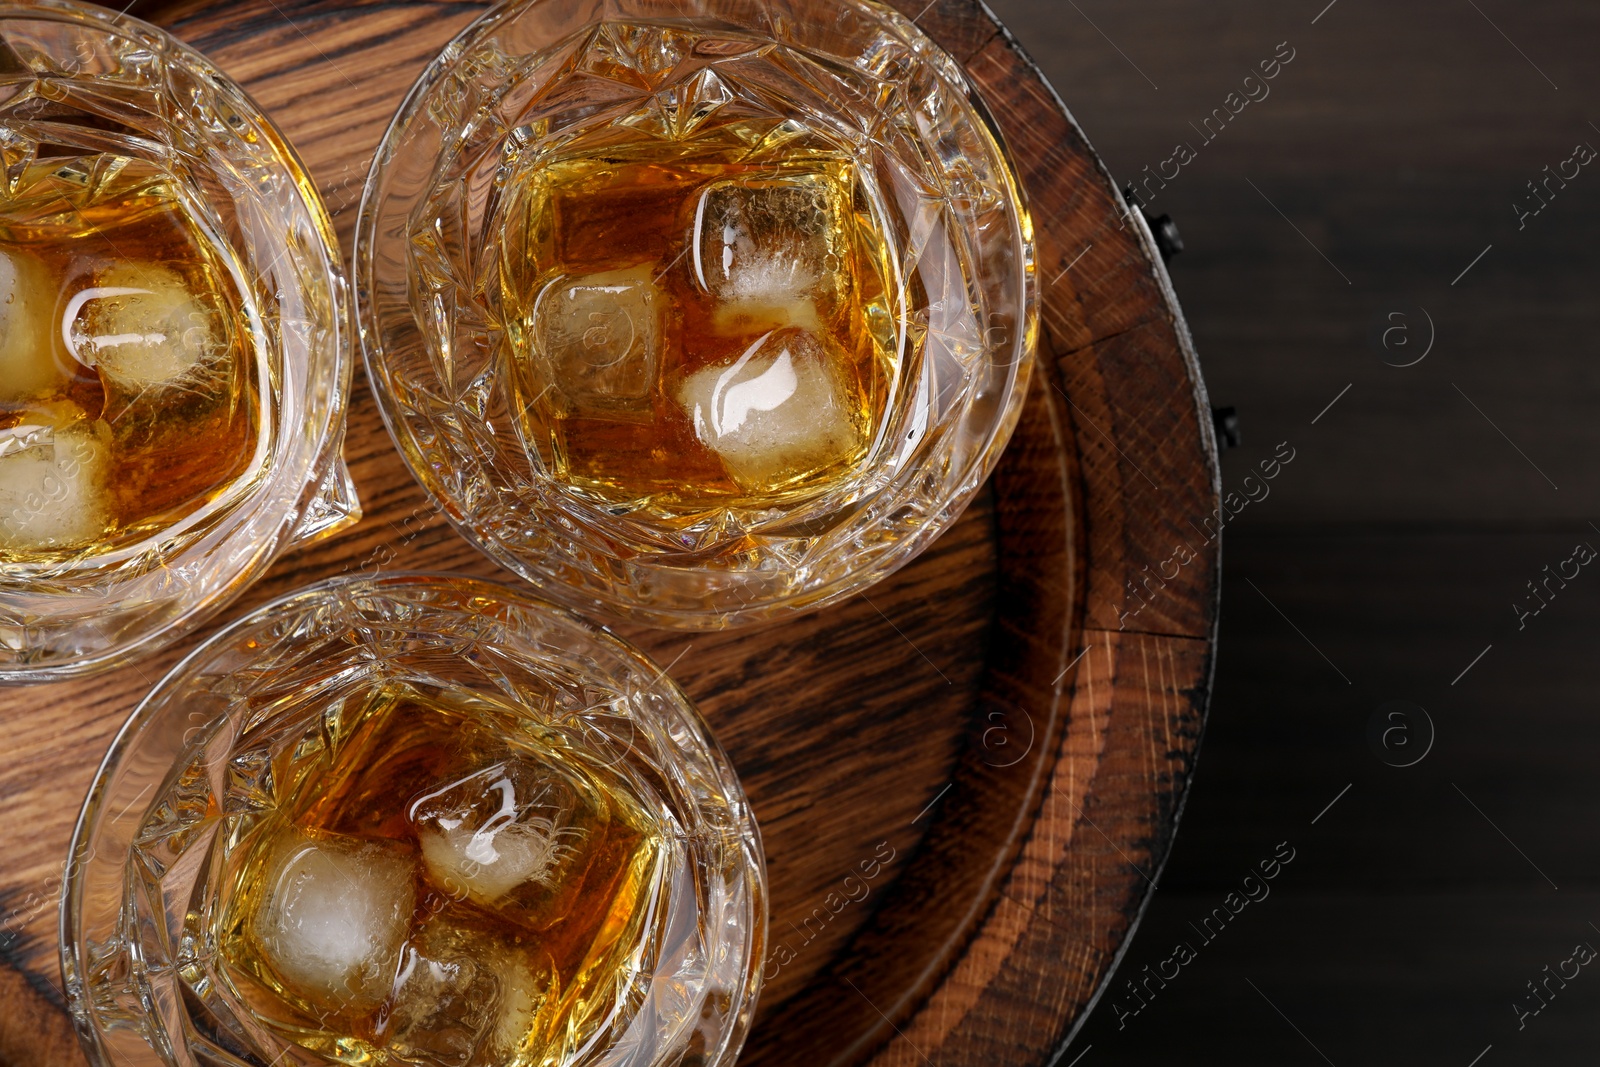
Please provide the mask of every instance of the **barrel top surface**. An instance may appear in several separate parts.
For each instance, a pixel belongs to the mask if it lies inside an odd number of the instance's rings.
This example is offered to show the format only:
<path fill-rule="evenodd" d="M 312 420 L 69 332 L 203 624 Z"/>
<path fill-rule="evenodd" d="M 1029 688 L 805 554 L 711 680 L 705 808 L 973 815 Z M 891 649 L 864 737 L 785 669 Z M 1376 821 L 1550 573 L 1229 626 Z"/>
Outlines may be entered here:
<path fill-rule="evenodd" d="M 669 670 L 706 716 L 742 777 L 763 830 L 771 889 L 768 975 L 745 1057 L 750 1064 L 1048 1064 L 1101 991 L 1166 859 L 1210 699 L 1218 584 L 1217 466 L 1210 415 L 1188 334 L 1142 217 L 1127 208 L 1077 125 L 1026 56 L 978 0 L 893 0 L 964 65 L 1010 144 L 1033 212 L 1043 310 L 1039 363 L 1017 432 L 989 486 L 927 553 L 860 597 L 783 624 L 705 635 L 616 627 Z M 147 660 L 86 680 L 0 691 L 8 751 L 0 766 L 0 1025 L 0 1064 L 82 1064 L 60 992 L 55 920 L 68 840 L 89 781 L 117 729 L 151 685 L 216 627 L 308 582 L 340 574 L 422 569 L 508 578 L 452 531 L 405 470 L 358 371 L 345 450 L 365 511 L 361 522 L 333 538 L 292 552 L 202 632 Z M 324 195 L 347 256 L 370 157 L 399 101 L 424 66 L 483 6 L 459 0 L 137 0 L 132 12 L 174 31 L 244 85 L 292 141 Z"/>

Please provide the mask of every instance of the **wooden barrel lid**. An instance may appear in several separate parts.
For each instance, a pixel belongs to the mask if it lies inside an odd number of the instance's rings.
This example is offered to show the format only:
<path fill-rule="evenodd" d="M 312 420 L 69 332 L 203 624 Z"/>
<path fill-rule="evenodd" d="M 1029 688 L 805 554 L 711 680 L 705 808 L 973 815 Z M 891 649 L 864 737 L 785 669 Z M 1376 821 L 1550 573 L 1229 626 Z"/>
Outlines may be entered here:
<path fill-rule="evenodd" d="M 1208 405 L 1186 329 L 1143 222 L 1130 215 L 1084 136 L 1027 57 L 978 0 L 893 0 L 965 65 L 1010 141 L 1035 213 L 1044 308 L 1040 366 L 1017 433 L 988 489 L 926 555 L 862 597 L 778 627 L 709 635 L 623 630 L 670 670 L 701 707 L 738 766 L 763 827 L 772 882 L 769 976 L 746 1054 L 748 1064 L 1048 1064 L 1101 990 L 1159 875 L 1182 806 L 1210 692 L 1218 593 L 1217 466 Z M 436 51 L 483 7 L 449 0 L 140 0 L 134 12 L 174 30 L 246 86 L 297 146 L 327 199 L 347 251 L 370 154 L 403 94 Z M 7 751 L 0 770 L 0 1062 L 37 1067 L 83 1063 L 60 995 L 54 910 L 73 819 L 111 736 L 145 691 L 204 635 L 145 662 L 90 680 L 0 692 Z M 224 619 L 301 585 L 333 574 L 406 568 L 498 574 L 435 515 L 399 460 L 359 373 L 346 446 L 367 517 L 339 537 L 286 556 Z"/>

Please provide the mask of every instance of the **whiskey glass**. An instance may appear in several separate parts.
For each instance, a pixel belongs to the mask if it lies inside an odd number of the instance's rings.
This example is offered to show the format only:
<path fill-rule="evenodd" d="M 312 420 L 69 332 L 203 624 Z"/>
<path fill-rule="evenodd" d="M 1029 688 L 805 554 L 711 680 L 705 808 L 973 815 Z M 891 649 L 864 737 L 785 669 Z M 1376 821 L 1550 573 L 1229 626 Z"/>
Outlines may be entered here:
<path fill-rule="evenodd" d="M 39 682 L 111 668 L 162 647 L 192 629 L 251 583 L 286 549 L 338 530 L 359 518 L 359 501 L 340 452 L 351 370 L 347 288 L 330 220 L 306 171 L 280 133 L 243 91 L 202 56 L 157 27 L 92 5 L 41 0 L 0 4 L 0 439 L 0 683 Z"/>
<path fill-rule="evenodd" d="M 62 972 L 71 1012 L 90 1063 L 98 1067 L 192 1064 L 613 1067 L 732 1062 L 741 1048 L 759 987 L 766 919 L 764 859 L 754 818 L 731 766 L 686 696 L 653 663 L 608 631 L 501 584 L 436 574 L 322 582 L 264 607 L 212 637 L 162 680 L 132 714 L 95 777 L 74 834 L 61 905 Z M 289 860 L 262 860 L 287 840 Z"/>
<path fill-rule="evenodd" d="M 369 375 L 390 431 L 414 475 L 468 540 L 550 596 L 581 610 L 675 628 L 715 629 L 770 620 L 847 597 L 904 565 L 955 520 L 992 470 L 1017 420 L 1032 366 L 1039 314 L 1031 218 L 998 128 L 959 66 L 906 18 L 874 0 L 518 0 L 496 6 L 453 41 L 414 85 L 377 152 L 364 195 L 354 262 L 357 314 Z"/>

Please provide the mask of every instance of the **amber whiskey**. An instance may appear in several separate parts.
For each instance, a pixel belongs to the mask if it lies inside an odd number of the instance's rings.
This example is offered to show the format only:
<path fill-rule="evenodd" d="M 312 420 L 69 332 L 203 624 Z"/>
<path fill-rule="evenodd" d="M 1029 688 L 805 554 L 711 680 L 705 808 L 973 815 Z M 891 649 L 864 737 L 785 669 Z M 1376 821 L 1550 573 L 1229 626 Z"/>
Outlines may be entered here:
<path fill-rule="evenodd" d="M 147 162 L 113 154 L 39 157 L 7 173 L 0 189 L 0 561 L 44 561 L 118 549 L 183 525 L 261 466 L 262 366 L 241 269 L 199 205 L 174 177 Z"/>
<path fill-rule="evenodd" d="M 304 1049 L 348 1063 L 499 1067 L 565 1063 L 609 1019 L 634 1009 L 648 984 L 646 932 L 656 918 L 649 903 L 663 874 L 665 848 L 660 826 L 604 755 L 557 732 L 530 728 L 525 716 L 486 699 L 391 686 L 316 722 L 267 762 L 235 767 L 260 810 L 240 822 L 217 872 L 217 928 L 205 938 L 218 946 L 222 974 L 258 1024 Z"/>
<path fill-rule="evenodd" d="M 897 323 L 904 305 L 889 244 L 857 163 L 835 146 L 794 127 L 733 123 L 708 136 L 677 143 L 641 136 L 530 163 L 510 153 L 498 177 L 492 284 L 525 443 L 571 489 L 605 503 L 677 515 L 713 507 L 784 508 L 855 471 L 868 453 L 890 408 L 900 366 Z M 749 162 L 759 145 L 789 137 L 780 162 Z"/>

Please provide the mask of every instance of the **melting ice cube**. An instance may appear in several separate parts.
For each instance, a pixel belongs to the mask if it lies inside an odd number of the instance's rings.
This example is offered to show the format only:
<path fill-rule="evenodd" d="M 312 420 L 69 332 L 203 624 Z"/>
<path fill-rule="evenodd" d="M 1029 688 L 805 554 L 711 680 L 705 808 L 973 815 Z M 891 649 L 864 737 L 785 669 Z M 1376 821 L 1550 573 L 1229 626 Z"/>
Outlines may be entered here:
<path fill-rule="evenodd" d="M 252 933 L 262 953 L 292 991 L 314 1003 L 338 1010 L 363 1011 L 377 1006 L 389 993 L 414 909 L 415 859 L 406 849 L 392 842 L 293 834 L 280 843 L 267 868 L 266 890 L 253 917 Z"/>
<path fill-rule="evenodd" d="M 462 922 L 448 910 L 422 925 L 404 950 L 388 1010 L 387 1044 L 407 1062 L 450 1067 L 466 1067 L 468 1063 L 511 1062 L 519 1045 L 532 1032 L 555 984 L 549 967 L 536 971 L 529 961 L 530 951 L 513 947 Z"/>
<path fill-rule="evenodd" d="M 418 830 L 424 864 L 431 879 L 448 893 L 491 908 L 518 889 L 531 885 L 551 890 L 559 884 L 581 853 L 589 829 L 575 823 L 582 821 L 584 801 L 571 781 L 541 773 L 535 766 L 519 761 L 508 761 L 479 770 L 419 799 L 412 807 L 412 819 Z"/>
<path fill-rule="evenodd" d="M 177 273 L 161 265 L 125 263 L 96 275 L 96 285 L 76 293 L 67 304 L 61 326 L 63 342 L 79 363 L 98 367 L 105 376 L 126 389 L 137 390 L 177 381 L 210 361 L 224 349 L 223 326 L 218 315 L 193 293 Z"/>
<path fill-rule="evenodd" d="M 691 418 L 698 438 L 719 455 L 731 476 L 747 491 L 761 491 L 824 468 L 852 456 L 862 445 L 861 429 L 847 408 L 839 377 L 843 356 L 832 342 L 802 329 L 775 330 L 756 341 L 733 364 L 707 367 L 688 377 L 678 388 L 678 399 Z"/>
<path fill-rule="evenodd" d="M 534 969 L 523 956 L 511 955 L 500 967 L 501 996 L 493 1028 L 487 1036 L 487 1049 L 509 1063 L 515 1054 L 538 1027 L 540 1017 L 552 994 L 557 992 L 552 968 Z"/>
<path fill-rule="evenodd" d="M 645 406 L 659 366 L 660 318 L 664 301 L 649 264 L 577 278 L 561 278 L 549 284 L 540 295 L 535 310 L 537 342 L 560 391 L 581 410 L 638 408 Z"/>
<path fill-rule="evenodd" d="M 44 392 L 63 379 L 63 371 L 55 359 L 50 332 L 56 294 L 44 266 L 32 257 L 17 251 L 0 250 L 0 401 L 15 401 Z"/>
<path fill-rule="evenodd" d="M 727 304 L 786 309 L 795 325 L 808 325 L 816 319 L 808 298 L 822 280 L 838 271 L 844 244 L 839 222 L 843 209 L 835 184 L 824 174 L 805 174 L 773 179 L 717 182 L 705 190 L 697 207 L 693 245 L 695 274 L 705 291 Z"/>
<path fill-rule="evenodd" d="M 107 454 L 106 445 L 89 424 L 56 425 L 53 413 L 41 413 L 40 421 L 28 420 L 0 433 L 0 548 L 21 552 L 81 546 L 103 532 L 105 519 L 103 492 Z"/>

